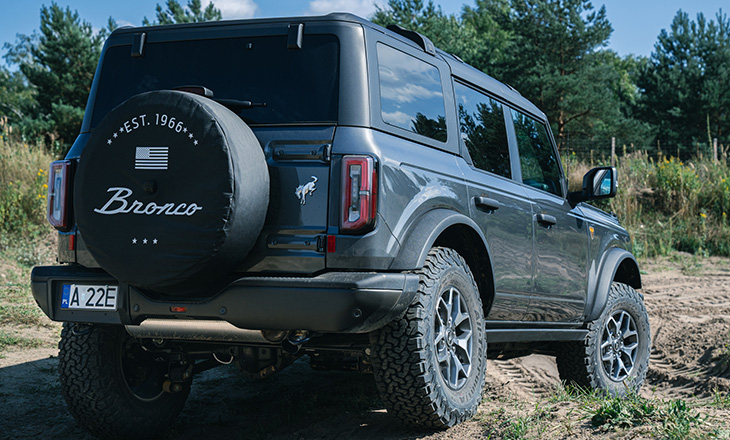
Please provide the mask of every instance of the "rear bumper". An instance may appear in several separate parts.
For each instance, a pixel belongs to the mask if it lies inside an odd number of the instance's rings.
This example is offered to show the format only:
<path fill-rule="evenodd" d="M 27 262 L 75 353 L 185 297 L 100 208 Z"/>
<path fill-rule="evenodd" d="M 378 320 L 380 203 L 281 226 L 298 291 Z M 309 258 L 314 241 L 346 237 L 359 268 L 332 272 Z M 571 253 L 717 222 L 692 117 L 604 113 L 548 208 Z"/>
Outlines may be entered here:
<path fill-rule="evenodd" d="M 214 297 L 203 300 L 171 300 L 150 298 L 134 287 L 120 283 L 104 271 L 76 266 L 47 266 L 34 268 L 31 277 L 34 298 L 43 311 L 54 321 L 132 325 L 138 325 L 147 319 L 192 319 L 225 321 L 240 329 L 263 330 L 305 330 L 330 333 L 361 333 L 376 330 L 402 315 L 415 295 L 418 287 L 418 276 L 414 274 L 390 273 L 332 272 L 313 277 L 281 278 L 267 277 L 241 278 L 230 284 Z M 60 309 L 62 284 L 119 284 L 118 311 L 87 311 Z M 185 307 L 184 313 L 170 311 L 172 307 Z"/>

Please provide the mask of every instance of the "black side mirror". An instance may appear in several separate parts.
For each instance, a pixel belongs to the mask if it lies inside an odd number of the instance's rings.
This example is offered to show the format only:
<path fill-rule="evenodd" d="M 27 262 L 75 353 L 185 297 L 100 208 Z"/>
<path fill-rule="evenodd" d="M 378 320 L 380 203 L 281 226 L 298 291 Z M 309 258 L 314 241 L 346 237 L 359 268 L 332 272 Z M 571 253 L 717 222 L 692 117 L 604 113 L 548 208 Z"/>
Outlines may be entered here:
<path fill-rule="evenodd" d="M 569 201 L 574 205 L 583 201 L 610 198 L 615 197 L 617 190 L 617 173 L 615 167 L 599 167 L 592 169 L 585 174 L 583 181 L 583 187 L 582 191 L 573 192 L 569 193 Z"/>

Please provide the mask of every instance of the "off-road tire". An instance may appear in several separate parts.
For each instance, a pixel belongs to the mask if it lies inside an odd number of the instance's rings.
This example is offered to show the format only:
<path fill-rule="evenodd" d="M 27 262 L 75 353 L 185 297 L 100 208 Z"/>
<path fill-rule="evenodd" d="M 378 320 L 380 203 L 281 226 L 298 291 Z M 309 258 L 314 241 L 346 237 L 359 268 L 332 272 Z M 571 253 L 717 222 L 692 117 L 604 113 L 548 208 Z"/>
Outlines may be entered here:
<path fill-rule="evenodd" d="M 620 283 L 612 283 L 605 308 L 599 318 L 588 324 L 588 335 L 584 341 L 562 343 L 557 354 L 557 364 L 560 377 L 566 384 L 594 390 L 602 390 L 612 396 L 622 396 L 632 392 L 638 392 L 645 379 L 647 373 L 651 346 L 650 326 L 647 313 L 641 296 L 631 286 Z M 619 381 L 612 379 L 604 366 L 601 350 L 602 340 L 609 319 L 622 311 L 627 312 L 634 324 L 638 346 L 633 365 L 626 377 Z"/>
<path fill-rule="evenodd" d="M 420 276 L 419 288 L 416 296 L 403 317 L 389 324 L 377 332 L 371 334 L 371 359 L 378 391 L 389 412 L 395 415 L 407 425 L 426 428 L 446 428 L 470 419 L 476 412 L 484 390 L 486 367 L 486 347 L 485 326 L 482 305 L 478 289 L 468 266 L 462 257 L 453 249 L 437 247 L 430 250 L 423 269 L 417 272 Z M 438 344 L 435 340 L 439 300 L 446 291 L 454 287 L 466 306 L 472 334 L 470 370 L 456 390 L 447 384 L 437 358 Z"/>
<path fill-rule="evenodd" d="M 74 333 L 73 324 L 65 323 L 59 345 L 59 368 L 61 388 L 69 410 L 78 423 L 94 435 L 104 439 L 135 439 L 156 438 L 167 429 L 182 409 L 189 392 L 189 384 L 177 393 L 162 392 L 143 400 L 133 392 L 124 376 L 122 365 L 123 348 L 136 343 L 121 326 L 91 326 Z"/>

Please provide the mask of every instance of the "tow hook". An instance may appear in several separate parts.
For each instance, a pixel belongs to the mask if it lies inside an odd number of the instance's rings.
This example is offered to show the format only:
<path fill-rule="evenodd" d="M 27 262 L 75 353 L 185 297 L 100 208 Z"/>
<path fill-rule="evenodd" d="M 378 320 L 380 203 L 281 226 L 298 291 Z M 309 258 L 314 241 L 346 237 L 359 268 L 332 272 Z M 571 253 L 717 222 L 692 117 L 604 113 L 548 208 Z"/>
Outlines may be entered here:
<path fill-rule="evenodd" d="M 296 354 L 300 349 L 303 344 L 310 340 L 310 336 L 309 331 L 305 330 L 296 330 L 289 333 L 288 337 L 283 341 L 281 345 L 284 352 L 291 354 Z"/>
<path fill-rule="evenodd" d="M 189 382 L 193 374 L 193 365 L 191 364 L 181 362 L 179 365 L 171 365 L 168 375 L 168 379 L 163 382 L 163 391 L 170 393 L 176 393 L 183 390 L 183 385 L 185 382 Z"/>
<path fill-rule="evenodd" d="M 71 330 L 73 335 L 76 336 L 84 335 L 88 333 L 92 330 L 93 326 L 89 324 L 85 324 L 75 323 L 72 328 Z"/>

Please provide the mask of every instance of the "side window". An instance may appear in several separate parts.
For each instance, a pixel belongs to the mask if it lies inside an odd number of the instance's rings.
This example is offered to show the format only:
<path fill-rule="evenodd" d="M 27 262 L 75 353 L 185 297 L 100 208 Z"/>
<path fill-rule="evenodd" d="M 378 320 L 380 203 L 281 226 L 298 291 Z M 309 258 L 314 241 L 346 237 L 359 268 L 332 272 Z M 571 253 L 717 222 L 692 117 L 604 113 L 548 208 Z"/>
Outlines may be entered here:
<path fill-rule="evenodd" d="M 446 143 L 447 136 L 444 99 L 439 70 L 434 66 L 405 53 L 382 44 L 378 43 L 377 47 L 379 68 L 381 112 L 384 122 L 434 139 Z"/>
<path fill-rule="evenodd" d="M 560 175 L 559 159 L 550 141 L 546 126 L 532 118 L 512 109 L 512 114 L 520 158 L 523 182 L 528 185 L 562 197 L 562 191 Z"/>
<path fill-rule="evenodd" d="M 461 136 L 467 147 L 475 166 L 480 169 L 509 178 L 511 178 L 511 171 L 508 142 L 502 104 L 475 90 L 459 83 L 455 83 L 455 90 L 459 116 Z"/>

